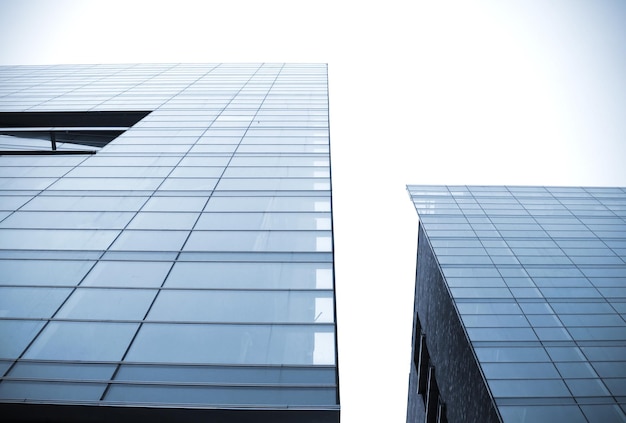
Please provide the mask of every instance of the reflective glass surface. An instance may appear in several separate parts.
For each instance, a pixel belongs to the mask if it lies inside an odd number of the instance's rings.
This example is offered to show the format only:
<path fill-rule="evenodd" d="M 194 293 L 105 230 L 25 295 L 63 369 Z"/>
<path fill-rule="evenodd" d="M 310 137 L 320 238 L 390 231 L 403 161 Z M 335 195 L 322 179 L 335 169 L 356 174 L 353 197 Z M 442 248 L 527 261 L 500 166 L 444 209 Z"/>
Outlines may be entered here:
<path fill-rule="evenodd" d="M 338 410 L 328 116 L 327 67 L 322 64 L 129 64 L 117 65 L 0 66 L 0 110 L 20 114 L 79 111 L 141 112 L 146 115 L 109 143 L 91 155 L 0 155 L 0 360 L 0 399 L 15 402 L 156 403 L 165 407 L 181 403 L 202 404 L 212 408 L 236 404 L 254 408 L 299 406 Z M 23 139 L 11 137 L 12 144 L 26 143 Z"/>
<path fill-rule="evenodd" d="M 625 421 L 624 378 L 626 366 L 626 250 L 622 247 L 626 242 L 626 188 L 425 186 L 408 186 L 426 237 L 420 241 L 430 245 L 492 395 L 505 422 L 568 421 L 585 422 L 608 421 Z"/>

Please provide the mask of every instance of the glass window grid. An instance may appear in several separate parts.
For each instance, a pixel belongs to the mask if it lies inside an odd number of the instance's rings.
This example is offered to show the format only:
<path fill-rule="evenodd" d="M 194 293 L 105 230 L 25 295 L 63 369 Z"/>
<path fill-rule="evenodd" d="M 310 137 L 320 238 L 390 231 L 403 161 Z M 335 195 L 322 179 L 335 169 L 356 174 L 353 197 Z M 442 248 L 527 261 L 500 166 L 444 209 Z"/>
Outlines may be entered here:
<path fill-rule="evenodd" d="M 615 300 L 624 302 L 623 293 L 599 292 L 595 287 L 594 280 L 578 270 L 576 277 L 568 276 L 565 267 L 561 276 L 558 271 L 548 278 L 533 276 L 543 268 L 537 263 L 522 262 L 523 267 L 534 272 L 532 278 L 539 287 L 547 281 L 552 285 L 561 280 L 558 291 L 547 287 L 535 298 L 517 294 L 506 279 L 477 277 L 453 272 L 456 266 L 473 265 L 472 272 L 480 274 L 480 264 L 476 264 L 476 255 L 466 256 L 468 242 L 452 231 L 444 232 L 441 228 L 459 228 L 468 226 L 471 210 L 466 210 L 465 217 L 437 205 L 452 206 L 451 195 L 460 207 L 468 203 L 467 191 L 460 189 L 458 196 L 452 187 L 438 187 L 408 186 L 416 207 L 449 285 L 453 297 L 459 293 L 457 286 L 472 287 L 481 293 L 467 293 L 455 298 L 473 344 L 485 353 L 496 348 L 534 348 L 538 353 L 550 349 L 550 345 L 579 349 L 586 345 L 620 345 L 626 338 L 626 321 L 613 306 Z M 480 241 L 472 250 L 473 254 L 481 254 L 492 259 L 494 263 L 482 265 L 485 272 L 495 268 L 500 272 L 509 268 L 496 262 L 497 252 L 483 245 L 498 241 L 508 245 L 518 258 L 527 257 L 549 261 L 559 258 L 570 259 L 577 268 L 588 263 L 589 272 L 614 276 L 624 276 L 624 250 L 612 251 L 605 238 L 625 239 L 621 230 L 624 220 L 609 212 L 598 214 L 598 210 L 609 210 L 582 189 L 521 189 L 478 187 L 468 187 L 474 195 L 477 191 L 482 195 L 505 194 L 509 202 L 511 193 L 522 205 L 508 217 L 510 210 L 492 206 L 504 200 L 492 202 L 486 214 L 494 225 L 502 227 L 498 222 L 508 221 L 519 226 L 520 220 L 538 226 L 548 232 L 522 233 L 528 231 L 494 232 L 485 233 L 472 226 L 475 233 L 473 238 Z M 553 388 L 545 394 L 554 397 L 574 397 L 582 405 L 598 396 L 617 402 L 621 393 L 611 376 L 619 375 L 618 366 L 625 368 L 624 356 L 615 355 L 614 373 L 603 382 L 592 367 L 606 363 L 582 354 L 579 360 L 590 361 L 574 368 L 563 358 L 546 358 L 545 354 L 540 361 L 555 363 L 557 371 L 551 375 L 566 382 L 556 392 Z M 544 309 L 535 308 L 536 312 L 548 314 L 530 314 L 531 308 L 522 308 L 527 311 L 520 313 L 512 309 L 508 314 L 478 314 L 467 306 L 482 300 L 492 305 L 505 304 L 531 305 L 552 304 Z M 503 387 L 517 382 L 510 377 L 493 372 L 490 366 L 486 371 L 483 364 L 483 370 L 489 382 L 502 377 Z M 521 396 L 522 404 L 535 405 L 537 392 L 529 392 Z M 494 292 L 493 287 L 502 286 L 505 280 L 514 295 Z M 609 188 L 610 192 L 624 201 L 626 192 L 620 188 Z M 521 332 L 507 333 L 512 328 L 533 328 L 534 334 Z M 430 196 L 427 201 L 419 192 L 431 193 L 438 190 L 446 196 Z M 512 392 L 500 392 L 500 388 L 495 388 L 495 397 L 518 395 Z M 546 374 L 534 377 L 522 376 L 540 384 Z M 574 200 L 561 199 L 562 195 L 572 195 L 572 191 L 581 198 Z M 549 198 L 535 200 L 520 195 L 546 196 L 547 191 Z M 452 258 L 464 264 L 454 265 L 446 260 Z M 486 328 L 487 332 L 476 332 L 476 325 Z M 564 288 L 568 291 L 568 295 L 560 295 Z M 580 311 L 581 305 L 585 305 L 588 311 Z M 480 359 L 486 365 L 490 360 Z M 533 244 L 539 244 L 540 248 L 533 248 Z M 589 385 L 588 378 L 592 380 L 594 385 Z M 506 328 L 502 333 L 497 327 Z M 554 213 L 554 207 L 562 211 Z"/>
<path fill-rule="evenodd" d="M 285 75 L 286 84 L 276 84 L 275 90 L 279 93 L 281 89 L 285 94 L 269 96 L 261 109 L 256 109 L 265 94 L 270 87 L 276 73 L 280 68 L 268 64 L 271 70 L 267 77 L 258 78 L 261 83 L 256 91 L 261 96 L 248 104 L 254 107 L 253 109 L 236 99 L 230 102 L 219 100 L 214 103 L 215 115 L 221 114 L 239 113 L 247 108 L 253 113 L 257 113 L 259 117 L 263 116 L 266 122 L 270 122 L 267 129 L 259 133 L 259 137 L 246 137 L 238 142 L 245 146 L 250 139 L 250 145 L 259 145 L 248 153 L 241 151 L 236 152 L 234 157 L 249 160 L 258 160 L 259 166 L 266 166 L 267 170 L 276 169 L 280 178 L 291 176 L 282 174 L 294 165 L 299 166 L 315 166 L 310 169 L 328 169 L 327 149 L 320 150 L 328 141 L 327 134 L 317 130 L 327 128 L 327 113 L 326 80 L 325 67 L 321 67 L 310 77 L 312 81 L 319 81 L 314 84 L 301 84 L 295 85 L 290 82 L 291 77 Z M 58 75 L 40 78 L 41 87 L 27 106 L 37 110 L 45 110 L 57 106 L 67 108 L 99 107 L 103 109 L 121 107 L 147 107 L 159 107 L 159 96 L 165 95 L 170 96 L 200 76 L 206 75 L 196 83 L 199 87 L 204 83 L 206 91 L 224 86 L 224 81 L 232 81 L 233 90 L 227 93 L 224 100 L 230 100 L 240 86 L 247 81 L 250 73 L 258 67 L 245 65 L 230 67 L 224 71 L 223 79 L 219 75 L 208 76 L 206 66 L 190 67 L 194 70 L 190 72 L 185 71 L 186 67 L 181 65 L 183 71 L 179 72 L 173 71 L 168 74 L 170 83 L 164 78 L 156 84 L 150 83 L 144 83 L 145 88 L 143 97 L 139 95 L 142 91 L 142 84 L 133 89 L 134 84 L 140 83 L 146 78 L 159 79 L 158 73 L 166 70 L 168 66 L 160 67 L 156 69 L 146 66 L 129 67 L 125 66 L 105 66 L 112 75 L 108 77 L 102 78 L 102 69 L 88 66 L 80 73 L 82 77 L 75 75 L 62 84 L 54 82 L 59 78 L 65 77 L 65 72 L 75 72 L 75 68 L 71 67 L 64 71 L 64 67 L 32 68 L 38 71 L 47 72 L 51 70 Z M 145 177 L 142 169 L 137 167 L 143 160 L 147 170 L 154 173 L 150 176 L 166 177 L 165 173 L 169 170 L 175 170 L 182 164 L 181 159 L 194 157 L 198 160 L 192 163 L 203 166 L 209 157 L 220 157 L 219 153 L 215 154 L 198 153 L 183 151 L 179 153 L 173 152 L 162 154 L 163 149 L 155 146 L 161 142 L 150 142 L 150 138 L 144 138 L 143 142 L 137 143 L 133 146 L 141 155 L 107 152 L 88 159 L 88 165 L 101 167 L 98 171 L 94 170 L 92 182 L 100 184 L 93 189 L 83 189 L 78 186 L 71 185 L 66 187 L 61 186 L 55 192 L 44 192 L 33 200 L 26 202 L 19 213 L 45 213 L 52 207 L 59 212 L 76 209 L 75 213 L 83 213 L 85 217 L 98 210 L 106 204 L 111 216 L 115 214 L 132 215 L 149 212 L 143 208 L 155 203 L 150 200 L 173 198 L 167 195 L 181 195 L 175 192 L 165 193 L 157 191 L 152 185 L 138 189 L 135 185 L 142 182 L 136 179 L 128 179 L 135 171 Z M 301 188 L 294 191 L 274 192 L 252 191 L 249 187 L 246 192 L 239 192 L 238 196 L 255 195 L 269 195 L 273 197 L 289 197 L 294 196 L 305 198 L 314 195 L 318 200 L 312 200 L 310 207 L 310 212 L 327 214 L 330 210 L 330 193 L 321 191 L 311 192 L 305 191 Z M 207 104 L 203 101 L 196 103 L 192 97 L 183 101 L 184 93 L 180 100 L 162 104 L 158 110 L 175 116 L 179 113 L 186 114 L 192 110 L 188 108 Z M 56 251 L 12 250 L 3 250 L 2 254 L 9 256 L 22 255 L 26 254 L 33 258 L 44 253 L 49 256 L 63 257 L 72 252 L 61 250 Z M 190 131 L 194 134 L 193 140 L 174 137 L 169 138 L 169 145 L 199 145 L 204 142 L 219 146 L 219 142 L 215 144 L 211 138 L 199 138 L 197 132 Z M 272 151 L 283 151 L 290 148 L 301 150 L 302 146 L 315 149 L 313 154 L 272 155 L 272 153 L 260 155 L 254 152 L 264 148 Z M 116 255 L 115 257 L 122 257 L 132 263 L 136 261 L 132 257 L 145 257 L 152 259 L 165 256 L 160 253 L 146 253 L 138 252 L 134 255 L 124 251 L 125 256 Z M 282 206 L 277 213 L 287 213 L 305 216 L 306 210 L 302 211 L 294 202 L 294 206 Z M 334 403 L 336 386 L 334 375 L 331 383 L 327 381 L 325 386 L 332 388 L 326 398 L 320 404 Z M 311 100 L 311 95 L 306 98 L 295 95 L 284 95 L 298 90 L 309 93 L 312 88 L 320 93 L 316 100 Z M 310 258 L 304 254 L 292 253 L 290 258 L 282 257 L 297 265 L 300 262 L 306 263 Z M 123 162 L 130 168 L 122 169 L 121 174 L 107 175 L 106 165 L 116 167 Z M 166 119 L 158 118 L 158 113 L 153 113 L 150 117 L 149 121 L 154 123 L 155 127 L 161 127 L 168 124 Z M 198 121 L 187 119 L 179 122 L 181 127 L 192 128 L 203 128 Z M 138 129 L 132 129 L 125 134 L 124 139 L 130 142 L 126 145 L 132 145 L 132 138 L 141 136 Z M 294 81 L 302 80 L 299 69 L 317 68 L 300 65 L 294 65 L 296 70 L 293 74 Z M 94 251 L 96 259 L 101 258 L 96 262 L 85 262 L 89 267 L 96 263 L 106 263 L 107 254 L 98 256 L 98 252 Z M 137 76 L 129 77 L 113 76 L 113 74 L 122 70 L 131 71 Z M 324 368 L 334 370 L 334 365 L 326 366 L 318 364 L 314 366 L 305 368 L 314 372 L 318 369 Z M 231 254 L 231 259 L 240 260 L 249 260 L 251 256 L 244 254 Z M 241 68 L 241 78 L 234 78 L 225 74 Z M 126 93 L 114 99 L 110 91 L 128 89 Z M 123 184 L 114 181 L 106 186 L 101 179 L 106 175 L 107 179 L 112 176 Z M 189 205 L 197 215 L 207 203 L 200 205 L 197 201 L 195 206 Z M 50 281 L 26 281 L 41 289 L 46 285 L 41 285 Z M 87 167 L 75 167 L 76 171 L 87 172 L 79 177 L 83 179 L 88 178 Z M 290 123 L 280 122 L 279 117 L 284 114 L 291 115 Z M 133 289 L 131 288 L 104 288 L 81 286 L 80 290 L 99 289 Z M 17 162 L 30 162 L 21 158 L 14 158 L 15 169 L 19 169 L 22 164 Z M 331 256 L 318 254 L 322 259 L 322 263 L 331 264 Z M 307 377 L 302 381 L 306 386 L 315 387 L 316 383 L 311 382 L 311 377 Z M 60 176 L 61 169 L 51 169 L 50 173 L 55 177 Z M 53 317 L 50 321 L 59 323 L 70 322 L 61 318 Z M 18 363 L 36 362 L 28 358 L 26 354 Z M 32 88 L 33 83 L 29 83 L 22 86 L 32 92 L 38 90 Z M 202 195 L 203 193 L 187 192 L 188 198 L 193 199 L 195 195 Z M 127 226 L 120 228 L 114 225 L 123 234 L 131 228 Z M 286 129 L 280 132 L 267 132 L 274 128 L 286 128 L 294 129 Z M 220 161 L 218 169 L 223 170 L 228 161 Z M 139 150 L 140 144 L 149 147 L 154 153 L 146 152 L 146 148 Z M 332 292 L 332 285 L 324 285 L 326 290 L 320 292 Z M 168 287 L 156 287 L 155 291 L 169 291 Z M 109 381 L 106 377 L 98 381 L 113 384 L 118 382 Z M 46 101 L 48 97 L 59 96 L 56 101 Z M 317 173 L 315 178 L 326 178 L 329 176 Z M 83 88 L 75 90 L 76 83 L 82 84 Z M 6 380 L 12 383 L 17 380 L 9 376 Z M 184 212 L 179 210 L 167 211 L 172 214 Z M 4 69 L 0 69 L 0 79 L 5 75 Z M 163 87 L 164 82 L 166 89 L 155 90 L 155 86 Z M 60 160 L 54 156 L 49 163 L 53 163 Z M 161 168 L 156 170 L 153 166 L 160 162 Z M 35 161 L 42 161 L 34 157 L 31 163 L 36 166 Z M 213 138 L 218 139 L 219 135 L 216 129 Z M 296 180 L 309 177 L 306 176 L 290 178 Z M 180 288 L 174 290 L 185 292 L 193 292 Z M 80 378 L 69 378 L 70 381 L 77 382 Z M 205 84 L 202 80 L 211 80 L 211 84 Z M 77 362 L 70 361 L 71 366 L 77 366 Z M 68 288 L 76 285 L 65 282 Z M 63 171 L 72 170 L 71 166 L 63 169 Z M 21 188 L 14 193 L 26 192 Z M 310 135 L 323 135 L 311 139 Z M 58 285 L 54 285 L 56 289 L 65 289 Z M 326 324 L 329 328 L 333 328 L 335 324 Z M 243 161 L 243 166 L 249 166 L 248 162 Z M 49 214 L 45 218 L 54 216 L 53 212 Z M 98 93 L 102 93 L 99 98 L 94 98 Z M 146 130 L 150 127 L 150 123 L 146 123 Z M 146 290 L 138 286 L 136 290 Z M 23 94 L 19 93 L 19 98 L 23 98 Z M 12 85 L 17 91 L 17 84 Z M 223 158 L 230 159 L 230 154 Z M 64 228 L 63 223 L 56 223 Z M 241 290 L 250 291 L 249 287 Z M 56 230 L 50 233 L 61 233 Z M 273 139 L 264 135 L 272 135 Z M 263 263 L 267 259 L 261 257 Z M 205 135 L 212 134 L 210 130 Z M 24 175 L 14 175 L 19 178 Z M 313 263 L 319 261 L 313 258 Z M 185 131 L 177 134 L 184 135 Z M 179 257 L 184 260 L 182 253 Z M 170 178 L 177 178 L 171 174 Z M 131 321 L 125 321 L 126 325 Z M 109 360 L 113 357 L 105 357 Z M 296 385 L 290 387 L 296 389 Z M 78 323 L 80 320 L 73 319 Z M 303 116 L 304 120 L 298 117 Z M 90 399 L 100 399 L 95 397 Z M 123 183 L 127 184 L 126 188 Z"/>

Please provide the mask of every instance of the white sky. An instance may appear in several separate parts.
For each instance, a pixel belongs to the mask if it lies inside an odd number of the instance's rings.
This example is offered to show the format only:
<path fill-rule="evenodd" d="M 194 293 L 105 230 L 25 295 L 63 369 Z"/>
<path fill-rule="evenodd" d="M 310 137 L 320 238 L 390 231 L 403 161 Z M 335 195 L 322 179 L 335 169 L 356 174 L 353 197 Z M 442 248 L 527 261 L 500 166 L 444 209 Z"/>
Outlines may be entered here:
<path fill-rule="evenodd" d="M 360 1 L 338 0 L 242 1 L 0 0 L 0 64 L 183 62 L 323 62 L 329 64 L 331 126 L 342 422 L 405 422 L 410 352 L 417 219 L 404 184 L 626 185 L 626 2 L 620 0 Z"/>

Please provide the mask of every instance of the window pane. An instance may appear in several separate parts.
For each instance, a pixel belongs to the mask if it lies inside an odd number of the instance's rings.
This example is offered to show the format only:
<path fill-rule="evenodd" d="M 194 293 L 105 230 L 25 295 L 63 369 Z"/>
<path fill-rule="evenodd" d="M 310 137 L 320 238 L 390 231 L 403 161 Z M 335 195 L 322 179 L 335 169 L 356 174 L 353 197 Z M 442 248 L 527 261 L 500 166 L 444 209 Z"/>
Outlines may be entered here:
<path fill-rule="evenodd" d="M 481 366 L 484 372 L 486 378 L 491 380 L 500 379 L 560 379 L 561 377 L 552 363 L 510 363 L 483 363 Z"/>
<path fill-rule="evenodd" d="M 160 287 L 170 268 L 172 263 L 168 262 L 154 262 L 144 261 L 140 262 L 108 261 L 100 261 L 87 276 L 82 285 L 89 286 L 130 287 Z"/>
<path fill-rule="evenodd" d="M 319 231 L 228 231 L 194 231 L 190 236 L 184 250 L 193 251 L 317 251 L 330 252 L 332 247 L 331 243 L 330 232 Z"/>
<path fill-rule="evenodd" d="M 295 383 L 304 384 L 335 384 L 335 375 L 334 368 L 321 366 L 311 367 L 237 366 L 202 366 L 180 365 L 182 366 L 154 364 L 150 365 L 122 365 L 116 375 L 116 380 L 125 381 L 183 382 L 228 383 L 264 383 L 291 384 Z"/>
<path fill-rule="evenodd" d="M 5 196 L 0 196 L 0 210 L 14 211 L 18 209 L 32 197 L 28 196 Z"/>
<path fill-rule="evenodd" d="M 67 297 L 71 291 L 70 289 L 53 288 L 0 287 L 0 317 L 33 318 L 50 318 Z"/>
<path fill-rule="evenodd" d="M 128 226 L 129 229 L 191 229 L 194 225 L 198 217 L 198 213 L 172 213 L 150 212 L 139 212 Z"/>
<path fill-rule="evenodd" d="M 151 197 L 142 210 L 145 211 L 189 211 L 187 212 L 201 211 L 204 207 L 207 201 L 207 199 L 203 197 Z"/>
<path fill-rule="evenodd" d="M 171 191 L 169 190 L 178 191 L 210 191 L 214 189 L 218 179 L 214 178 L 168 178 L 159 186 L 159 191 Z"/>
<path fill-rule="evenodd" d="M 63 212 L 16 212 L 8 218 L 0 223 L 0 227 L 13 228 L 31 228 L 90 229 L 122 229 L 130 220 L 134 214 L 129 212 L 75 212 L 65 211 Z"/>
<path fill-rule="evenodd" d="M 261 176 L 266 177 L 305 177 L 326 178 L 330 176 L 329 170 L 316 167 L 240 167 L 230 166 L 225 170 L 224 177 L 226 178 L 241 177 L 257 177 Z"/>
<path fill-rule="evenodd" d="M 4 178 L 0 177 L 0 190 L 44 190 L 57 180 L 56 178 Z"/>
<path fill-rule="evenodd" d="M 125 230 L 117 239 L 110 249 L 111 250 L 146 251 L 179 251 L 187 237 L 188 231 L 149 231 Z"/>
<path fill-rule="evenodd" d="M 234 213 L 203 213 L 194 229 L 201 230 L 240 229 L 263 229 L 268 230 L 277 229 L 284 230 L 288 229 L 295 230 L 330 230 L 331 226 L 330 213 Z"/>
<path fill-rule="evenodd" d="M 484 363 L 487 362 L 546 362 L 550 360 L 544 349 L 539 347 L 488 347 L 484 348 L 475 348 L 476 353 L 480 361 Z"/>
<path fill-rule="evenodd" d="M 140 209 L 147 197 L 137 197 L 129 196 L 121 197 L 109 196 L 105 197 L 99 196 L 66 196 L 62 197 L 56 196 L 38 196 L 24 206 L 23 210 L 60 211 L 94 211 L 98 212 L 105 211 L 136 211 Z"/>
<path fill-rule="evenodd" d="M 573 396 L 578 397 L 610 397 L 610 392 L 600 379 L 592 379 L 587 378 L 583 379 L 564 379 Z"/>
<path fill-rule="evenodd" d="M 115 230 L 53 230 L 19 229 L 0 229 L 0 249 L 29 250 L 105 250 L 115 238 L 119 231 Z"/>
<path fill-rule="evenodd" d="M 43 326 L 44 322 L 40 321 L 14 320 L 0 320 L 0 358 L 4 358 L 13 359 L 19 357 L 23 350 L 32 340 Z"/>
<path fill-rule="evenodd" d="M 472 342 L 485 341 L 536 341 L 537 339 L 534 331 L 530 328 L 468 328 L 467 332 Z"/>
<path fill-rule="evenodd" d="M 0 398 L 8 399 L 33 400 L 61 400 L 65 401 L 72 400 L 99 400 L 107 385 L 105 384 L 83 383 L 47 382 L 12 381 L 8 380 L 0 383 Z"/>
<path fill-rule="evenodd" d="M 330 212 L 330 199 L 325 197 L 219 197 L 213 196 L 208 203 L 205 211 L 239 211 L 243 212 L 264 211 L 312 211 Z"/>
<path fill-rule="evenodd" d="M 127 323 L 81 322 L 53 322 L 49 323 L 44 330 L 26 352 L 25 358 L 33 359 L 56 360 L 113 361 L 121 360 L 125 351 L 137 328 L 138 324 Z"/>
<path fill-rule="evenodd" d="M 157 291 L 156 290 L 122 289 L 82 289 L 78 288 L 71 296 L 58 313 L 56 317 L 62 318 L 79 319 L 124 320 L 139 320 L 143 319 Z"/>
<path fill-rule="evenodd" d="M 500 406 L 498 407 L 505 421 L 513 423 L 552 423 L 557 422 L 580 423 L 587 423 L 587 421 L 578 407 L 573 405 L 557 405 L 553 406 L 531 405 L 523 406 Z"/>
<path fill-rule="evenodd" d="M 230 387 L 208 386 L 167 386 L 135 385 L 112 385 L 106 396 L 105 401 L 164 403 L 191 404 L 243 404 L 250 405 L 259 404 L 265 407 L 272 404 L 283 406 L 288 405 L 320 405 L 336 403 L 336 388 L 317 388 L 295 387 L 284 388 L 274 387 Z"/>
<path fill-rule="evenodd" d="M 77 285 L 93 264 L 93 262 L 87 261 L 36 260 L 0 260 L 0 284 L 7 285 Z"/>
<path fill-rule="evenodd" d="M 75 190 L 95 191 L 118 190 L 127 190 L 131 191 L 142 190 L 150 191 L 154 190 L 160 185 L 163 180 L 162 178 L 64 178 L 59 180 L 49 188 L 50 191 L 57 190 L 66 190 L 70 191 Z"/>
<path fill-rule="evenodd" d="M 116 167 L 94 166 L 81 166 L 73 169 L 67 176 L 70 177 L 146 177 L 166 177 L 172 169 L 171 167 L 162 167 L 156 166 L 152 167 L 140 166 L 120 166 Z"/>
<path fill-rule="evenodd" d="M 115 365 L 109 364 L 61 363 L 18 362 L 11 370 L 9 376 L 15 378 L 53 379 L 82 380 L 106 380 L 111 378 L 116 367 Z"/>
<path fill-rule="evenodd" d="M 145 323 L 141 328 L 126 358 L 127 361 L 150 362 L 234 364 L 334 364 L 334 337 L 333 328 L 329 326 L 305 325 L 282 326 L 278 325 L 208 325 L 186 324 L 153 324 Z"/>
<path fill-rule="evenodd" d="M 219 167 L 197 166 L 193 167 L 185 166 L 177 166 L 171 174 L 170 177 L 177 178 L 187 178 L 191 177 L 210 178 L 219 178 L 224 171 L 224 167 Z"/>
<path fill-rule="evenodd" d="M 587 418 L 590 423 L 598 423 L 626 421 L 626 414 L 617 404 L 604 404 L 602 405 L 582 405 L 581 407 Z"/>
<path fill-rule="evenodd" d="M 173 290 L 160 292 L 147 318 L 151 320 L 222 322 L 274 322 L 327 323 L 333 321 L 333 312 L 332 293 L 323 291 L 313 292 L 267 292 L 259 291 L 255 292 L 237 291 L 185 291 Z"/>
<path fill-rule="evenodd" d="M 330 190 L 330 183 L 323 180 L 311 178 L 312 179 L 302 178 L 261 178 L 257 177 L 253 179 L 241 178 L 221 179 L 216 189 L 219 190 Z"/>
<path fill-rule="evenodd" d="M 166 282 L 165 287 L 206 288 L 230 288 L 234 289 L 257 288 L 261 289 L 268 288 L 315 289 L 332 289 L 333 279 L 331 264 L 321 263 L 290 263 L 212 262 L 176 262 Z"/>
<path fill-rule="evenodd" d="M 565 385 L 562 380 L 553 379 L 531 380 L 515 379 L 517 380 L 489 380 L 488 382 L 494 397 L 570 397 L 571 394 Z"/>
<path fill-rule="evenodd" d="M 591 366 L 591 364 L 584 362 L 560 362 L 555 364 L 563 378 L 598 378 L 598 375 Z"/>

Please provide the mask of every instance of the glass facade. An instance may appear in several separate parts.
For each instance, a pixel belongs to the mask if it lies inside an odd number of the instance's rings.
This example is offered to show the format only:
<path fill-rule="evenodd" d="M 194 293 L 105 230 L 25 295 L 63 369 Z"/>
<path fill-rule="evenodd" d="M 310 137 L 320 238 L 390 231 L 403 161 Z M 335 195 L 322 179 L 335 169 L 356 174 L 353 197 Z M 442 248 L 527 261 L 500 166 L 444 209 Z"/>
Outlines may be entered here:
<path fill-rule="evenodd" d="M 441 340 L 441 313 L 437 308 L 452 304 L 447 330 L 453 332 L 458 322 L 463 333 L 458 342 L 469 344 L 470 358 L 477 366 L 499 420 L 503 422 L 625 422 L 626 414 L 626 188 L 446 186 L 408 186 L 409 193 L 419 215 L 420 231 L 416 293 L 416 303 L 412 397 L 421 392 L 424 402 L 429 395 L 424 382 L 430 369 L 436 379 L 439 408 L 445 410 L 449 421 L 458 421 L 456 407 L 463 406 L 458 391 L 466 390 L 465 397 L 478 402 L 478 394 L 468 394 L 470 382 L 462 371 L 452 378 L 445 354 L 457 354 L 456 360 L 466 360 L 464 349 Z M 428 306 L 427 302 L 436 298 L 434 283 L 441 283 L 444 299 Z M 438 421 L 432 412 L 426 421 Z M 429 264 L 429 256 L 434 257 L 433 265 Z"/>
<path fill-rule="evenodd" d="M 304 413 L 324 412 L 329 421 L 338 421 L 339 411 L 335 319 L 327 77 L 326 64 L 139 64 L 127 65 L 0 66 L 0 121 L 3 113 L 96 112 L 146 112 L 145 117 L 104 146 L 87 154 L 15 154 L 0 154 L 0 407 L 16 404 L 75 404 L 107 406 L 214 409 L 302 409 L 303 413 L 292 421 L 308 421 Z M 36 148 L 16 134 L 15 128 L 2 134 L 1 147 L 16 150 Z"/>

